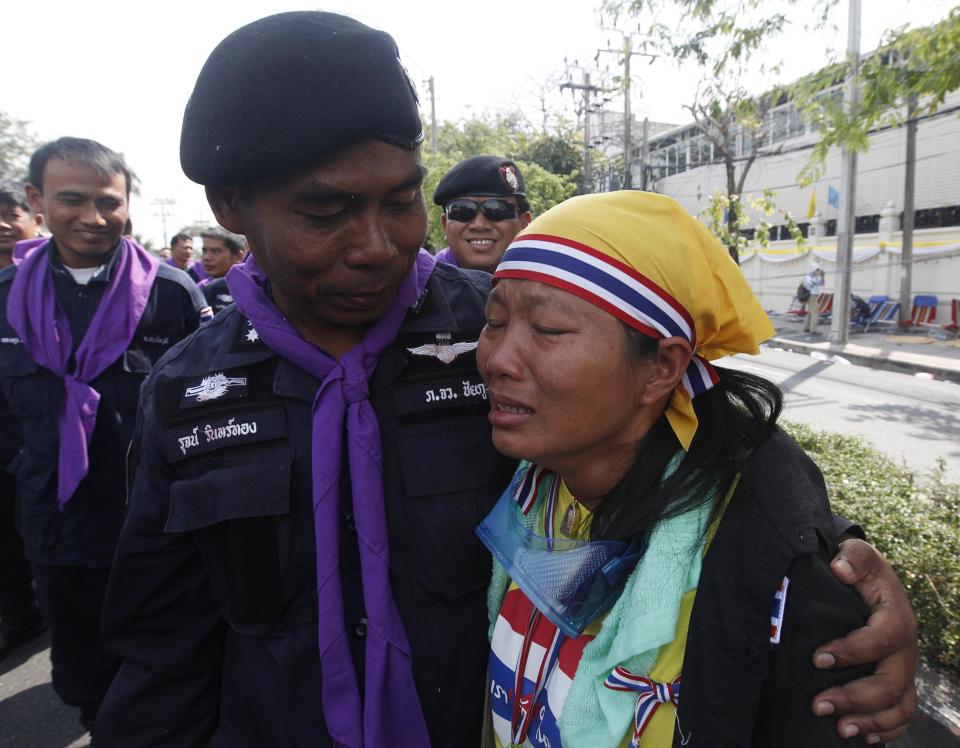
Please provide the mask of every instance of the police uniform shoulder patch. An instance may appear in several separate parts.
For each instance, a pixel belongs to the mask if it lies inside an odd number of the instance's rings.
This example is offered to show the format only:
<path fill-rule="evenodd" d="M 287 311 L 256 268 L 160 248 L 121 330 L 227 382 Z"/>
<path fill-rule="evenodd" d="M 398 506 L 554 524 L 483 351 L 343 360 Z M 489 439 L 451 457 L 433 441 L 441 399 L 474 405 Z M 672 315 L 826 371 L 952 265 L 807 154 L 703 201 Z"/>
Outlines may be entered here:
<path fill-rule="evenodd" d="M 201 379 L 188 381 L 185 386 L 180 405 L 181 409 L 199 407 L 210 401 L 217 400 L 239 399 L 245 397 L 248 393 L 248 381 L 246 376 L 227 376 L 224 372 L 210 373 Z"/>

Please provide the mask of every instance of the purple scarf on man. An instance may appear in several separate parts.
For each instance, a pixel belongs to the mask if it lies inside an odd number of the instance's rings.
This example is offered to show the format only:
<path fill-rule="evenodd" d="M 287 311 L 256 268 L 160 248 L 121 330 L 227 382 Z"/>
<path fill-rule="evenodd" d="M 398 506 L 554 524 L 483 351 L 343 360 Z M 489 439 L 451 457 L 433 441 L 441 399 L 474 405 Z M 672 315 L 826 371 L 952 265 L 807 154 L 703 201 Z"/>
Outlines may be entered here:
<path fill-rule="evenodd" d="M 49 237 L 39 237 L 20 241 L 15 244 L 12 252 L 13 263 L 19 265 L 26 256 L 29 251 L 38 246 L 44 245 L 49 239 Z"/>
<path fill-rule="evenodd" d="M 453 253 L 451 248 L 448 246 L 438 252 L 435 257 L 436 261 L 441 262 L 455 266 L 460 267 L 459 263 Z"/>
<path fill-rule="evenodd" d="M 87 331 L 74 352 L 69 321 L 57 300 L 52 272 L 46 247 L 40 246 L 26 254 L 20 263 L 7 302 L 7 317 L 32 359 L 64 380 L 66 395 L 59 417 L 58 502 L 61 509 L 71 497 L 89 470 L 88 446 L 95 426 L 100 396 L 89 384 L 119 358 L 128 347 L 145 309 L 158 267 L 158 261 L 134 241 L 123 236 L 111 280 L 100 301 Z"/>
<path fill-rule="evenodd" d="M 392 594 L 389 577 L 389 553 L 383 485 L 380 431 L 369 397 L 368 382 L 384 349 L 396 338 L 407 312 L 423 293 L 436 261 L 423 249 L 384 316 L 367 331 L 361 343 L 338 361 L 304 339 L 279 311 L 264 289 L 267 279 L 252 255 L 227 273 L 227 284 L 238 310 L 249 319 L 266 346 L 321 381 L 313 403 L 312 466 L 318 596 L 318 622 L 324 718 L 336 746 L 421 748 L 430 744 L 413 677 L 409 642 Z M 353 511 L 360 550 L 364 602 L 367 618 L 365 692 L 361 699 L 345 629 L 339 558 L 338 514 L 345 426 Z"/>

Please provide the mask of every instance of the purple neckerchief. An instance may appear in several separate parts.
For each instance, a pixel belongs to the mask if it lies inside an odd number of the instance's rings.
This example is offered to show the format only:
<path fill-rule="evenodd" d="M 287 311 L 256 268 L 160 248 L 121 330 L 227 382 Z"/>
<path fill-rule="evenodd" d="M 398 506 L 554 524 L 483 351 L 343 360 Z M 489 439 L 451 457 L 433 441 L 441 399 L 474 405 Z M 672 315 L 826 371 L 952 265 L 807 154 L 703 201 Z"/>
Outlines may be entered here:
<path fill-rule="evenodd" d="M 159 265 L 157 260 L 134 241 L 123 237 L 117 250 L 119 254 L 113 272 L 87 331 L 74 352 L 69 322 L 57 299 L 47 248 L 40 247 L 28 253 L 20 263 L 7 300 L 7 317 L 32 359 L 64 380 L 66 395 L 59 417 L 58 504 L 62 509 L 89 470 L 88 445 L 95 425 L 100 395 L 89 384 L 120 357 L 128 347 L 145 309 Z"/>
<path fill-rule="evenodd" d="M 453 253 L 451 248 L 448 246 L 436 254 L 435 259 L 439 262 L 443 262 L 460 268 L 460 265 Z"/>
<path fill-rule="evenodd" d="M 12 256 L 14 264 L 19 265 L 24 259 L 30 250 L 46 243 L 50 237 L 39 237 L 18 242 L 14 246 Z"/>
<path fill-rule="evenodd" d="M 249 319 L 265 346 L 321 381 L 312 406 L 312 476 L 317 563 L 319 652 L 321 662 L 323 711 L 329 732 L 337 746 L 423 748 L 430 744 L 414 681 L 409 641 L 393 598 L 389 576 L 389 551 L 383 485 L 380 428 L 369 400 L 368 383 L 383 350 L 395 339 L 407 313 L 424 291 L 436 259 L 421 249 L 412 268 L 385 314 L 366 332 L 361 343 L 338 361 L 304 339 L 285 318 L 265 291 L 266 277 L 251 254 L 242 265 L 236 265 L 226 274 L 228 288 L 240 312 Z M 345 424 L 353 511 L 360 552 L 364 604 L 368 621 L 365 649 L 365 692 L 362 701 L 345 630 L 339 556 L 339 499 Z"/>

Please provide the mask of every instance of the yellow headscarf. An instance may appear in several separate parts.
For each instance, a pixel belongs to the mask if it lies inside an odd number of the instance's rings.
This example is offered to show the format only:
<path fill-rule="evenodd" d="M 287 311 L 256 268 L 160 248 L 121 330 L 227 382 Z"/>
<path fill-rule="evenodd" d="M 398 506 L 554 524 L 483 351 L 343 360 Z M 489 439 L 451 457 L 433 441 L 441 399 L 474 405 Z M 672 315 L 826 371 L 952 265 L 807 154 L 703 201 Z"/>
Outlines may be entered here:
<path fill-rule="evenodd" d="M 594 303 L 640 331 L 659 339 L 676 335 L 688 338 L 696 351 L 685 376 L 671 398 L 666 415 L 683 448 L 688 449 L 698 425 L 690 398 L 716 384 L 716 371 L 706 362 L 734 353 L 758 354 L 758 345 L 776 332 L 738 267 L 718 240 L 672 198 L 634 190 L 575 197 L 558 205 L 533 221 L 510 245 L 496 271 L 495 278 L 524 278 L 553 285 Z"/>

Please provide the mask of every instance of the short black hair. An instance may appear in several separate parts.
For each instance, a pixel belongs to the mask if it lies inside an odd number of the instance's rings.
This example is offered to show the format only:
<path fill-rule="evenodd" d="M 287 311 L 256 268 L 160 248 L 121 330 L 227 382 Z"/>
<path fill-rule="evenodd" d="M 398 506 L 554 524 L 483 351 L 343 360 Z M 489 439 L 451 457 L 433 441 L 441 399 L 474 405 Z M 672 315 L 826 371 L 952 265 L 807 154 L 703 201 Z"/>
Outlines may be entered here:
<path fill-rule="evenodd" d="M 230 232 L 219 226 L 211 226 L 200 233 L 201 238 L 211 238 L 218 239 L 224 242 L 232 255 L 245 251 L 245 237 Z"/>
<path fill-rule="evenodd" d="M 13 208 L 18 206 L 33 216 L 34 212 L 27 199 L 24 187 L 21 183 L 10 181 L 2 181 L 0 184 L 0 204 Z"/>
<path fill-rule="evenodd" d="M 171 248 L 175 245 L 181 242 L 186 241 L 192 241 L 193 237 L 187 233 L 181 232 L 172 237 L 170 241 L 170 246 Z"/>
<path fill-rule="evenodd" d="M 36 150 L 31 157 L 29 167 L 29 181 L 42 195 L 43 191 L 43 176 L 46 165 L 52 159 L 59 159 L 69 163 L 94 168 L 103 178 L 108 178 L 115 174 L 122 174 L 125 179 L 128 197 L 133 186 L 134 174 L 124 160 L 123 156 L 94 140 L 71 137 L 62 137 L 45 144 Z"/>

